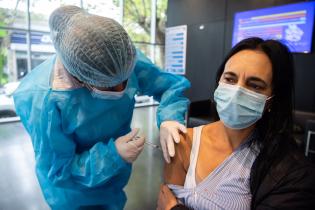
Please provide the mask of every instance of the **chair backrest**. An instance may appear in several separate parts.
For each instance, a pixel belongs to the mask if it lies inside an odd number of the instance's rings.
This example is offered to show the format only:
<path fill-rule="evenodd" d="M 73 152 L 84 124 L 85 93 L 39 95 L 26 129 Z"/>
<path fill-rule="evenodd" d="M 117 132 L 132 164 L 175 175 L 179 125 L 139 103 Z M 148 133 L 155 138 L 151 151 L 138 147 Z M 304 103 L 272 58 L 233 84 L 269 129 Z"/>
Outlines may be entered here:
<path fill-rule="evenodd" d="M 295 132 L 300 133 L 304 133 L 306 129 L 306 124 L 308 120 L 315 120 L 315 113 L 313 112 L 308 112 L 296 110 L 294 110 L 293 115 L 294 118 Z"/>
<path fill-rule="evenodd" d="M 205 100 L 198 101 L 192 102 L 191 102 L 188 110 L 187 123 L 187 127 L 195 127 L 200 125 L 209 123 L 215 121 L 217 118 L 218 120 L 216 109 L 214 103 L 209 99 Z"/>
<path fill-rule="evenodd" d="M 309 120 L 306 122 L 305 131 L 305 156 L 310 157 L 310 159 L 315 160 L 315 120 Z"/>

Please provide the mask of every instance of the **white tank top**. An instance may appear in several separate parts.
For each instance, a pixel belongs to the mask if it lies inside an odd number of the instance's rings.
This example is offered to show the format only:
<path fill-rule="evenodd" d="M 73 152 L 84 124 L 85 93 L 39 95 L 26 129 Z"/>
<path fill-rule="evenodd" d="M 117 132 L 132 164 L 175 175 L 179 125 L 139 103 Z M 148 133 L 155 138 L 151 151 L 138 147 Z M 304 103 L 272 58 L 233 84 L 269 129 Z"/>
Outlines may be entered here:
<path fill-rule="evenodd" d="M 195 173 L 199 150 L 201 135 L 203 126 L 193 128 L 193 138 L 192 147 L 190 155 L 190 163 L 185 181 L 184 186 L 172 185 L 168 185 L 178 199 L 189 208 L 194 209 L 209 209 L 213 210 L 217 209 L 236 210 L 250 209 L 251 195 L 249 185 L 250 171 L 253 163 L 259 152 L 257 145 L 250 145 L 251 140 L 255 137 L 255 132 L 246 140 L 229 156 L 203 180 L 200 183 L 196 184 L 196 178 Z"/>

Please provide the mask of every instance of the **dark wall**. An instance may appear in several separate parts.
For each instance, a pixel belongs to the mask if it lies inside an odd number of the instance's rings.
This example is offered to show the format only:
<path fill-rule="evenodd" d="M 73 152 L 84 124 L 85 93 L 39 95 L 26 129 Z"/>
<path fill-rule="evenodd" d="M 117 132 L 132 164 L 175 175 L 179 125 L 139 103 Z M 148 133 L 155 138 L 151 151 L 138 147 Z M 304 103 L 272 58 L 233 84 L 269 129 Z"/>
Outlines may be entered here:
<path fill-rule="evenodd" d="M 203 100 L 212 97 L 214 92 L 216 71 L 223 60 L 226 53 L 231 49 L 232 39 L 233 22 L 234 14 L 237 12 L 281 5 L 292 3 L 303 2 L 296 0 L 237 0 L 169 0 L 167 14 L 167 27 L 182 25 L 188 25 L 187 40 L 186 77 L 191 81 L 192 87 L 187 93 L 188 97 L 193 101 Z M 295 92 L 296 102 L 296 109 L 298 110 L 315 112 L 315 35 L 314 33 L 312 50 L 312 54 L 294 54 L 296 73 L 296 88 Z M 202 24 L 203 29 L 199 28 Z"/>

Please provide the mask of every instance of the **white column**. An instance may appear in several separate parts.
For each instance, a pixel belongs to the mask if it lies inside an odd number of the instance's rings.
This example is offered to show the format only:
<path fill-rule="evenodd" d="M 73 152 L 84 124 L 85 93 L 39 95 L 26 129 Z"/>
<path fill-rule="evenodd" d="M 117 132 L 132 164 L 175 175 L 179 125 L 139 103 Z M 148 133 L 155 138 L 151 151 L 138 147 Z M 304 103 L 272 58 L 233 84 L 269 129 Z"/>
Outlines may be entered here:
<path fill-rule="evenodd" d="M 30 21 L 30 0 L 27 0 L 27 29 L 26 36 L 27 52 L 27 72 L 29 73 L 31 70 L 31 61 L 32 63 L 31 56 L 31 38 Z"/>
<path fill-rule="evenodd" d="M 120 11 L 120 15 L 119 22 L 122 26 L 123 24 L 124 10 L 124 0 L 120 0 L 119 3 Z"/>
<path fill-rule="evenodd" d="M 151 0 L 151 19 L 150 36 L 150 45 L 151 43 L 150 50 L 150 57 L 153 63 L 156 63 L 155 58 L 155 52 L 156 34 L 156 18 L 157 4 L 157 0 Z M 152 105 L 154 102 L 154 101 L 153 97 L 151 97 L 150 102 Z"/>
<path fill-rule="evenodd" d="M 150 41 L 151 45 L 150 50 L 150 55 L 151 59 L 155 64 L 155 46 L 154 46 L 156 42 L 156 12 L 157 4 L 156 6 L 157 0 L 151 0 L 151 20 L 150 37 Z"/>

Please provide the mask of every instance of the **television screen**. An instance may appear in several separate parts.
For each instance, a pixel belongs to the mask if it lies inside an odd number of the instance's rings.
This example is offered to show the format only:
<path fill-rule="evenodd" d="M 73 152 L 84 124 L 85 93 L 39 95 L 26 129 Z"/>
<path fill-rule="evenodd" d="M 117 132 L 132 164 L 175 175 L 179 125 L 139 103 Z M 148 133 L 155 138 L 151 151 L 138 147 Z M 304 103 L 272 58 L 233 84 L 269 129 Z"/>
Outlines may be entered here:
<path fill-rule="evenodd" d="M 255 36 L 265 39 L 274 39 L 282 41 L 282 43 L 286 44 L 292 52 L 296 52 L 309 53 L 311 50 L 312 38 L 312 34 L 314 22 L 314 18 L 315 2 L 305 2 L 301 3 L 280 6 L 248 11 L 236 13 L 234 19 L 234 25 L 232 45 L 236 44 L 240 41 L 246 38 Z"/>

